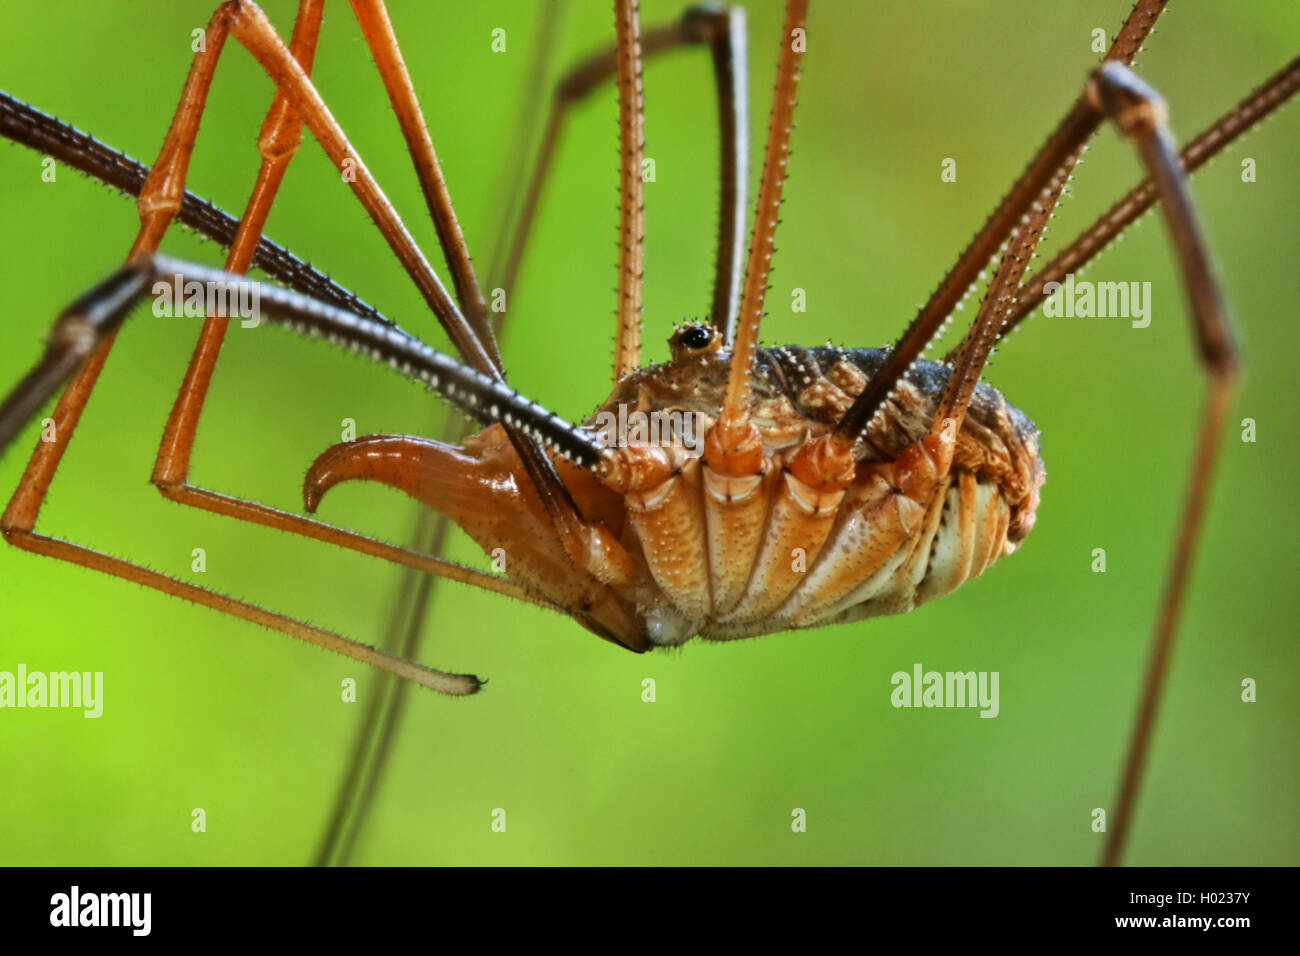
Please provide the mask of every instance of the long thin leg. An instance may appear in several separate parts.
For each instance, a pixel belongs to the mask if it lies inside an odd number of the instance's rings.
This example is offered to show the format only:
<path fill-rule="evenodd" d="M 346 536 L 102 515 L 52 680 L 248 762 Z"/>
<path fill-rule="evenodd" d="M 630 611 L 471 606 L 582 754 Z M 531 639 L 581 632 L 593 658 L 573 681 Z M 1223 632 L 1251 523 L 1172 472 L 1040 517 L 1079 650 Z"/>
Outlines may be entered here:
<path fill-rule="evenodd" d="M 56 323 L 42 368 L 78 371 L 55 410 L 55 440 L 39 442 L 0 525 L 6 539 L 21 548 L 115 575 L 295 636 L 377 666 L 445 693 L 472 693 L 479 683 L 472 676 L 443 674 L 317 628 L 91 550 L 34 532 L 35 523 L 53 476 L 98 377 L 119 324 L 136 301 L 149 291 L 157 292 L 156 279 L 183 290 L 185 281 L 243 283 L 255 289 L 262 316 L 311 336 L 328 336 L 427 383 L 481 421 L 511 417 L 554 446 L 555 436 L 546 432 L 560 422 L 496 381 L 387 326 L 374 323 L 287 291 L 245 280 L 235 275 L 143 252 L 137 245 L 132 262 L 72 305 Z M 508 596 L 534 600 L 510 582 L 447 562 L 438 562 L 434 572 Z M 45 400 L 42 394 L 34 400 L 21 387 L 0 405 L 0 445 L 21 426 L 23 417 Z M 603 452 L 597 443 L 569 427 L 582 455 L 593 465 Z M 28 378 L 42 383 L 46 396 L 61 383 L 48 374 Z M 157 212 L 148 212 L 141 232 Z"/>
<path fill-rule="evenodd" d="M 1238 358 L 1216 279 L 1186 186 L 1176 146 L 1166 123 L 1166 109 L 1155 93 L 1128 71 L 1106 63 L 1100 72 L 1099 92 L 1104 105 L 1130 139 L 1136 140 L 1163 207 L 1188 289 L 1202 364 L 1209 380 L 1207 394 L 1176 544 L 1161 600 L 1144 687 L 1103 861 L 1111 866 L 1120 862 L 1131 820 L 1175 634 L 1192 558 L 1197 544 L 1220 441 L 1222 426 L 1235 382 Z"/>
<path fill-rule="evenodd" d="M 620 200 L 617 325 L 613 379 L 616 383 L 639 367 L 643 282 L 644 209 L 644 184 L 642 169 L 645 145 L 644 136 L 644 112 L 638 0 L 615 0 L 620 146 Z"/>
<path fill-rule="evenodd" d="M 1214 270 L 1190 199 L 1177 148 L 1167 125 L 1167 108 L 1157 94 L 1121 63 L 1107 61 L 1097 69 L 1080 102 L 1099 115 L 1109 117 L 1138 148 L 1164 210 L 1188 296 L 1197 346 L 1209 383 L 1185 505 L 1153 635 L 1151 655 L 1102 863 L 1118 864 L 1129 829 L 1195 547 L 1219 444 L 1219 436 L 1236 375 L 1237 354 Z M 936 415 L 935 431 L 953 421 L 959 429 L 982 368 L 1013 306 L 1015 292 L 1064 182 L 1059 176 L 1028 210 L 1014 233 L 973 326 L 962 347 Z"/>
<path fill-rule="evenodd" d="M 719 214 L 711 322 L 723 331 L 727 343 L 733 339 L 739 302 L 748 180 L 748 78 L 746 56 L 746 21 L 744 9 L 737 7 L 692 6 L 676 22 L 645 30 L 640 39 L 643 59 L 689 44 L 707 43 L 711 49 L 719 114 L 720 146 L 720 185 Z M 567 117 L 573 107 L 617 72 L 616 47 L 589 57 L 568 72 L 557 85 L 528 184 L 500 271 L 494 271 L 493 286 L 505 289 L 509 302 L 544 185 Z"/>
<path fill-rule="evenodd" d="M 1061 281 L 1065 275 L 1082 268 L 1106 246 L 1144 213 L 1157 200 L 1157 188 L 1149 176 L 1118 201 L 1036 274 L 1017 292 L 1017 304 L 998 336 L 1005 337 L 1047 298 L 1043 287 L 1048 283 Z M 1182 168 L 1189 175 L 1283 104 L 1300 89 L 1300 57 L 1297 57 L 1190 142 L 1180 153 Z"/>
<path fill-rule="evenodd" d="M 350 0 L 396 113 L 452 276 L 457 298 L 469 322 L 497 367 L 501 364 L 495 336 L 488 320 L 487 306 L 473 268 L 467 243 L 455 214 L 450 195 L 421 109 L 389 17 L 382 0 Z"/>
<path fill-rule="evenodd" d="M 247 321 L 252 329 L 266 321 L 305 336 L 328 339 L 427 387 L 483 425 L 509 422 L 524 429 L 530 437 L 582 467 L 597 467 L 613 455 L 596 435 L 568 422 L 510 388 L 505 383 L 423 343 L 398 327 L 377 323 L 294 292 L 232 273 L 142 250 L 125 265 L 70 305 L 56 321 L 37 369 L 0 404 L 0 449 L 62 382 L 49 370 L 62 370 L 64 380 L 84 362 L 89 365 L 115 335 L 134 304 L 149 293 L 165 302 L 182 300 L 197 284 L 221 288 L 256 306 Z M 27 393 L 28 382 L 39 382 L 44 391 L 35 395 Z"/>
<path fill-rule="evenodd" d="M 243 243 L 254 242 L 284 170 L 297 145 L 303 118 L 339 168 L 349 173 L 353 188 L 468 362 L 482 372 L 501 377 L 492 337 L 480 338 L 449 297 L 392 207 L 319 97 L 295 56 L 279 40 L 266 17 L 253 3 L 224 4 L 213 17 L 205 50 L 199 53 L 162 151 L 151 175 L 160 194 L 147 200 L 177 208 L 212 74 L 228 32 L 232 32 L 261 61 L 277 84 L 277 99 L 259 142 L 265 161 L 246 216 L 250 221 Z M 359 550 L 428 571 L 436 565 L 436 559 L 266 506 L 190 485 L 186 479 L 199 417 L 226 328 L 220 318 L 206 325 L 170 417 L 155 468 L 155 483 L 165 496 L 185 504 Z M 367 2 L 358 7 L 368 38 L 374 37 L 375 55 L 403 122 L 423 183 L 428 189 L 435 218 L 450 219 L 447 253 L 464 285 L 481 300 L 441 177 L 418 109 L 382 7 Z M 556 526 L 561 545 L 575 560 L 580 551 L 580 517 L 548 458 L 521 432 L 510 424 L 506 428 Z M 242 246 L 232 250 L 232 265 L 242 272 L 251 252 Z M 302 30 L 303 42 L 314 46 L 316 29 Z"/>
<path fill-rule="evenodd" d="M 291 55 L 260 8 L 250 0 L 222 5 L 215 19 L 257 59 L 289 101 L 349 183 L 467 363 L 486 374 L 498 374 L 485 347 L 446 290 L 381 188 L 297 61 Z"/>
<path fill-rule="evenodd" d="M 727 308 L 714 307 L 714 323 L 722 327 L 725 315 L 735 314 L 744 217 L 748 119 L 745 64 L 745 11 L 740 8 L 692 7 L 677 22 L 647 30 L 642 36 L 642 53 L 647 57 L 692 43 L 710 43 L 719 95 L 719 124 L 722 129 L 722 212 L 719 217 L 718 279 L 715 283 L 714 303 L 730 303 Z M 138 196 L 149 174 L 149 166 L 0 90 L 0 135 L 26 145 L 132 196 Z M 511 292 L 558 135 L 567 110 L 614 74 L 615 58 L 612 49 L 579 64 L 559 82 L 543 139 L 515 229 L 502 234 L 508 241 L 508 251 L 499 256 L 493 284 Z M 266 237 L 260 237 L 251 265 L 298 292 L 373 319 L 383 320 L 381 312 Z M 208 200 L 186 190 L 176 219 L 224 247 L 233 245 L 239 222 Z"/>
<path fill-rule="evenodd" d="M 55 324 L 46 355 L 37 371 L 0 405 L 0 447 L 61 382 L 56 370 L 64 376 L 80 368 L 54 411 L 55 440 L 39 442 L 22 479 L 0 522 L 5 539 L 20 547 L 134 581 L 277 630 L 387 670 L 432 689 L 453 694 L 471 693 L 479 687 L 476 677 L 441 673 L 334 634 L 72 543 L 35 533 L 35 523 L 54 473 L 103 366 L 120 323 L 146 291 L 182 290 L 185 282 L 244 284 L 255 292 L 262 316 L 308 335 L 331 337 L 426 383 L 482 421 L 495 421 L 509 416 L 529 429 L 530 434 L 557 447 L 569 442 L 549 433 L 561 421 L 516 395 L 501 382 L 458 363 L 400 332 L 291 292 L 148 252 L 137 240 L 130 263 L 68 307 Z M 533 600 L 509 581 L 442 561 L 434 572 L 514 597 Z M 569 425 L 575 457 L 595 465 L 603 452 L 602 446 Z M 152 242 L 162 235 L 156 217 L 168 215 L 165 204 L 143 203 L 141 235 Z M 32 382 L 45 391 L 33 396 Z"/>
<path fill-rule="evenodd" d="M 1136 143 L 1165 210 L 1182 273 L 1187 284 L 1201 357 L 1216 385 L 1230 383 L 1235 368 L 1236 353 L 1218 286 L 1185 184 L 1185 174 L 1166 119 L 1167 108 L 1157 94 L 1124 65 L 1108 60 L 1097 71 L 1083 100 L 1091 109 L 1114 120 L 1124 135 Z M 1025 215 L 1004 256 L 974 326 L 961 351 L 936 417 L 952 417 L 960 424 L 990 350 L 1014 310 L 1014 294 L 1064 182 L 1059 176 Z"/>
<path fill-rule="evenodd" d="M 751 374 L 770 271 L 786 170 L 800 70 L 805 44 L 807 0 L 790 0 L 787 4 L 771 117 L 748 257 L 729 374 L 720 423 L 748 423 Z"/>
<path fill-rule="evenodd" d="M 298 515 L 192 485 L 187 478 L 200 415 L 228 325 L 226 317 L 213 316 L 206 321 L 164 431 L 152 481 L 168 499 L 254 523 L 292 532 L 438 574 L 449 572 L 448 563 L 434 557 L 383 542 Z M 245 273 L 278 188 L 301 140 L 301 119 L 284 90 L 278 89 L 259 138 L 259 150 L 263 157 L 259 175 L 228 256 L 227 271 Z M 192 152 L 211 76 L 211 68 L 198 71 L 188 84 L 152 176 L 155 183 L 183 183 L 189 156 Z M 323 0 L 312 0 L 301 5 L 290 50 L 295 61 L 309 70 L 319 32 Z M 391 60 L 377 55 L 381 63 L 389 66 L 391 74 Z M 215 63 L 219 48 L 206 55 Z M 446 198 L 437 208 L 450 207 Z"/>
<path fill-rule="evenodd" d="M 150 173 L 149 167 L 6 94 L 0 94 L 0 133 L 46 153 L 133 196 L 140 196 Z M 269 512 L 278 518 L 278 527 L 350 547 L 433 575 L 457 567 L 414 549 L 405 549 L 308 518 L 269 509 L 196 488 L 204 499 L 188 502 L 205 506 L 208 500 L 250 507 L 246 519 Z M 251 263 L 300 292 L 380 324 L 394 325 L 389 319 L 302 260 L 263 236 L 258 241 Z M 43 364 L 12 392 L 25 398 L 24 408 L 12 404 L 0 427 L 0 445 L 4 444 L 83 357 L 69 353 L 64 358 L 72 366 Z M 187 191 L 183 195 L 178 220 L 223 245 L 236 247 L 239 222 L 208 201 Z M 171 423 L 164 441 L 176 442 Z M 224 323 L 226 319 L 214 318 L 209 324 Z M 198 348 L 210 348 L 210 338 Z M 168 496 L 180 501 L 181 492 Z M 155 480 L 166 483 L 166 473 Z M 192 364 L 190 377 L 197 371 Z"/>
<path fill-rule="evenodd" d="M 428 568 L 430 558 L 306 518 L 188 484 L 188 473 L 199 419 L 230 320 L 223 316 L 208 316 L 164 430 L 152 478 L 162 494 L 172 500 L 283 530 L 291 530 L 320 540 Z M 277 90 L 257 142 L 262 159 L 257 179 L 229 250 L 225 270 L 241 274 L 247 271 L 277 191 L 301 141 L 301 119 L 283 91 Z M 163 151 L 154 167 L 153 181 L 184 180 L 188 156 L 193 149 L 207 89 L 193 90 L 188 83 L 179 109 L 172 122 Z M 291 43 L 291 53 L 307 72 L 311 69 L 320 28 L 324 0 L 306 0 L 300 5 Z"/>
<path fill-rule="evenodd" d="M 377 693 L 371 697 L 358 741 L 317 861 L 326 862 L 334 856 L 333 847 L 338 844 L 337 862 L 345 863 L 375 792 L 411 683 L 384 672 Z M 0 91 L 0 133 L 133 196 L 139 195 L 150 169 L 127 155 Z M 358 297 L 263 235 L 253 255 L 253 264 L 292 289 L 383 324 L 393 324 Z M 438 577 L 407 566 L 386 634 L 396 639 L 382 643 L 382 649 L 409 661 L 419 657 L 421 631 L 431 594 Z M 226 248 L 234 244 L 239 222 L 212 203 L 186 190 L 177 219 Z M 447 526 L 446 518 L 420 505 L 414 510 L 414 552 L 438 557 Z M 450 415 L 442 440 L 454 443 L 464 436 L 464 421 Z M 360 791 L 344 830 L 344 811 L 351 805 L 353 789 Z M 544 70 L 530 89 L 540 90 Z M 369 745 L 378 727 L 378 740 Z"/>
<path fill-rule="evenodd" d="M 471 675 L 448 674 L 394 656 L 338 635 L 162 574 L 85 547 L 35 532 L 34 525 L 51 481 L 105 361 L 115 334 L 115 328 L 99 341 L 59 401 L 53 414 L 55 440 L 39 442 L 15 493 L 0 520 L 0 531 L 8 542 L 20 548 L 110 574 L 270 628 L 383 669 L 437 691 L 456 695 L 471 694 L 479 688 L 479 680 Z M 145 219 L 141 231 L 143 239 L 162 234 Z M 14 405 L 12 399 L 0 407 L 0 422 Z M 144 254 L 141 240 L 131 250 L 138 256 Z"/>
<path fill-rule="evenodd" d="M 164 430 L 152 479 L 163 495 L 173 501 L 320 540 L 435 573 L 441 571 L 444 562 L 413 550 L 392 545 L 308 518 L 189 484 L 188 475 L 199 419 L 228 326 L 228 318 L 212 315 L 205 323 Z M 230 248 L 225 269 L 230 272 L 246 273 L 278 188 L 301 141 L 302 120 L 283 90 L 277 90 L 258 140 L 262 161 L 257 180 Z M 188 84 L 152 176 L 154 182 L 183 182 L 206 98 L 206 83 L 197 87 L 197 79 L 208 80 L 211 71 L 205 71 Z M 319 32 L 324 0 L 306 0 L 299 9 L 289 52 L 309 72 Z"/>
<path fill-rule="evenodd" d="M 150 174 L 150 168 L 129 156 L 5 93 L 0 90 L 0 135 L 47 155 L 137 199 Z M 283 247 L 262 235 L 253 254 L 252 265 L 295 291 L 354 313 L 361 317 L 392 325 L 379 311 Z M 239 221 L 211 202 L 187 190 L 183 194 L 176 220 L 224 247 L 234 245 Z"/>
<path fill-rule="evenodd" d="M 399 657 L 340 635 L 150 570 L 146 568 L 70 542 L 21 528 L 6 517 L 0 529 L 7 541 L 23 549 L 115 576 L 269 628 L 386 671 L 440 693 L 456 696 L 473 694 L 482 683 L 474 675 L 446 673 Z M 93 388 L 93 376 L 78 380 L 78 384 Z M 56 410 L 56 421 L 60 414 L 67 411 L 66 406 Z M 77 401 L 79 393 L 71 390 L 68 395 Z"/>
<path fill-rule="evenodd" d="M 486 354 L 387 200 L 302 71 L 256 5 L 248 1 L 223 3 L 209 23 L 204 50 L 197 56 L 161 156 L 141 190 L 142 240 L 136 244 L 140 250 L 155 248 L 170 219 L 180 207 L 184 188 L 184 175 L 207 90 L 227 35 L 233 33 L 263 64 L 296 111 L 300 113 L 338 167 L 347 172 L 357 194 L 468 361 L 486 373 L 499 376 Z M 514 422 L 526 422 L 527 418 L 507 416 L 506 427 L 560 532 L 561 542 L 571 557 L 581 553 L 579 518 L 550 462 Z M 330 540 L 330 529 L 302 518 L 195 489 L 191 500 L 214 511 Z M 332 540 L 436 573 L 453 573 L 456 566 L 340 532 Z M 200 357 L 199 368 L 211 365 L 212 357 Z"/>
<path fill-rule="evenodd" d="M 722 331 L 724 343 L 730 344 L 734 340 L 739 312 L 748 182 L 749 142 L 747 45 L 745 13 L 741 8 L 725 8 L 713 14 L 711 44 L 720 129 L 720 202 L 711 322 Z"/>
<path fill-rule="evenodd" d="M 750 415 L 751 376 L 785 178 L 800 67 L 806 43 L 807 0 L 787 0 L 773 103 L 742 295 L 737 312 L 737 326 L 723 403 L 717 422 L 706 433 L 703 472 L 712 491 L 705 500 L 705 527 L 710 538 L 729 542 L 725 554 L 716 550 L 708 555 L 710 574 L 697 593 L 694 604 L 701 609 L 707 604 L 730 614 L 742 602 L 745 613 L 762 614 L 746 597 L 752 598 L 755 588 L 771 596 L 779 589 L 756 583 L 749 570 L 754 567 L 783 565 L 782 560 L 760 565 L 759 549 L 782 537 L 778 528 L 794 529 L 800 519 L 785 520 L 790 483 L 783 484 L 781 497 L 769 507 L 767 495 L 758 492 L 763 478 L 772 466 L 759 432 Z M 705 551 L 702 528 L 693 546 L 702 556 Z M 775 530 L 765 539 L 765 526 Z"/>
<path fill-rule="evenodd" d="M 465 238 L 457 220 L 450 197 L 419 103 L 390 21 L 382 0 L 352 0 L 352 4 L 397 116 L 452 275 L 457 295 L 468 321 L 498 373 L 503 375 L 498 347 Z M 516 427 L 508 425 L 506 430 L 554 524 L 559 542 L 576 565 L 580 559 L 581 516 L 551 463 L 538 446 Z"/>
<path fill-rule="evenodd" d="M 352 0 L 352 4 L 397 116 L 452 275 L 457 295 L 469 322 L 498 375 L 503 375 L 499 351 L 465 238 L 457 220 L 450 197 L 419 103 L 390 21 L 382 0 Z M 558 542 L 576 566 L 581 561 L 582 518 L 550 460 L 526 434 L 509 423 L 505 429 L 553 523 Z"/>
<path fill-rule="evenodd" d="M 332 807 L 314 857 L 315 865 L 347 865 L 382 783 L 411 690 L 411 683 L 383 674 L 368 699 L 366 710 L 355 734 L 344 771 L 340 775 Z M 556 3 L 542 14 L 537 45 L 529 67 L 515 148 L 511 149 L 496 195 L 505 197 L 489 274 L 498 274 L 519 197 L 528 147 L 533 141 L 533 122 L 542 112 L 542 92 L 551 69 L 562 4 Z M 405 567 L 401 572 L 394 599 L 388 607 L 382 647 L 407 659 L 418 659 L 438 579 Z M 446 517 L 417 503 L 412 516 L 411 548 L 440 557 L 450 524 Z M 449 415 L 442 420 L 440 441 L 459 445 L 467 434 L 467 423 Z M 501 337 L 509 312 L 492 316 L 493 332 Z"/>
<path fill-rule="evenodd" d="M 968 246 L 900 338 L 883 365 L 837 425 L 836 433 L 840 444 L 854 442 L 877 413 L 902 376 L 920 356 L 1007 236 L 1053 178 L 1065 178 L 1077 159 L 1078 149 L 1101 121 L 1101 114 L 1082 99 L 1078 100 Z M 1129 64 L 1166 5 L 1168 0 L 1138 0 L 1107 54 L 1106 60 Z"/>

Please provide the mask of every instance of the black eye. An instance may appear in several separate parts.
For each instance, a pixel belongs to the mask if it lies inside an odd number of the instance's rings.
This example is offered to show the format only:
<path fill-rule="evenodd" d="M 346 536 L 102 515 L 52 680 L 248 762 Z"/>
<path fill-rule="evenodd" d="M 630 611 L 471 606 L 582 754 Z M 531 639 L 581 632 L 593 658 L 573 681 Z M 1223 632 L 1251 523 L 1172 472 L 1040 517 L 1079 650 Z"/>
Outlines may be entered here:
<path fill-rule="evenodd" d="M 685 330 L 682 336 L 682 342 L 687 348 L 694 349 L 700 349 L 706 347 L 710 342 L 712 337 L 709 330 L 700 326 L 696 326 Z"/>

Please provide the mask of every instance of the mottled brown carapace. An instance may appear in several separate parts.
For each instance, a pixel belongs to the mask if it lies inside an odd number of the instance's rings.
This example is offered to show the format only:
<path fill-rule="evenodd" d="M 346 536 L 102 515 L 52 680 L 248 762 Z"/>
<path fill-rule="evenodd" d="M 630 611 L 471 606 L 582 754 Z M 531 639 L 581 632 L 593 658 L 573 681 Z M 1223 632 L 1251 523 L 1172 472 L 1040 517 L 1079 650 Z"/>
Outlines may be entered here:
<path fill-rule="evenodd" d="M 755 479 L 733 479 L 709 467 L 702 439 L 717 423 L 732 362 L 719 333 L 709 326 L 690 324 L 673 334 L 671 361 L 630 372 L 584 424 L 619 423 L 610 455 L 594 474 L 556 457 L 555 465 L 590 531 L 584 565 L 575 574 L 501 426 L 493 425 L 459 446 L 405 436 L 374 436 L 336 446 L 321 456 L 306 477 L 309 507 L 338 481 L 364 477 L 397 486 L 458 523 L 489 553 L 501 557 L 508 577 L 602 635 L 639 651 L 655 645 L 679 645 L 694 636 L 726 640 L 904 612 L 950 592 L 1014 549 L 1032 527 L 1044 473 L 1035 425 L 986 383 L 979 384 L 961 428 L 931 432 L 952 369 L 936 362 L 916 362 L 854 448 L 852 472 L 841 488 L 814 487 L 791 470 L 795 456 L 829 433 L 884 360 L 885 350 L 787 347 L 757 350 L 751 382 L 750 415 L 762 438 L 762 464 Z"/>

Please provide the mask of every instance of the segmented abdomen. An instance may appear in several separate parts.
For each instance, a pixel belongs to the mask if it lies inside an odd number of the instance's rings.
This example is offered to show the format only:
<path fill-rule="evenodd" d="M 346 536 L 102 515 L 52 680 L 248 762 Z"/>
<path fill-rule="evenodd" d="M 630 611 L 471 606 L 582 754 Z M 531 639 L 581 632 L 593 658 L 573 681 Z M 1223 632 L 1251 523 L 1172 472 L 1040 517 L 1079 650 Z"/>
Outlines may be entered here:
<path fill-rule="evenodd" d="M 1044 473 L 1034 424 L 987 383 L 979 384 L 957 441 L 951 470 L 925 502 L 899 501 L 890 473 L 897 456 L 928 433 L 951 370 L 939 363 L 919 361 L 900 382 L 858 445 L 856 480 L 837 503 L 824 537 L 807 553 L 766 552 L 765 561 L 793 561 L 797 575 L 773 575 L 756 560 L 747 592 L 737 603 L 709 586 L 707 557 L 729 542 L 711 539 L 703 517 L 705 488 L 699 442 L 721 405 L 730 358 L 722 353 L 681 358 L 628 375 L 597 413 L 658 413 L 678 430 L 656 441 L 672 445 L 680 463 L 673 499 L 698 498 L 698 522 L 678 522 L 674 540 L 638 540 L 653 586 L 643 589 L 636 603 L 654 643 L 679 643 L 697 633 L 707 639 L 722 640 L 903 612 L 946 594 L 1014 549 L 1032 526 Z M 751 414 L 778 471 L 786 454 L 831 429 L 888 355 L 881 349 L 788 348 L 758 350 Z M 642 508 L 628 504 L 632 528 L 649 527 Z M 761 493 L 776 496 L 782 475 L 765 478 Z M 754 592 L 775 582 L 787 591 L 766 595 Z"/>

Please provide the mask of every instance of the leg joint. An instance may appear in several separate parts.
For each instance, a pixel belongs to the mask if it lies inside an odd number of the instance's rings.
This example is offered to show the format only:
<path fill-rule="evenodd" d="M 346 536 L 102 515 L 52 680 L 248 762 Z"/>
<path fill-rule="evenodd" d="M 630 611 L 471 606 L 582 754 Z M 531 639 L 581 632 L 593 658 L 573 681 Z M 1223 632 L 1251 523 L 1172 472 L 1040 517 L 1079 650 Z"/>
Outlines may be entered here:
<path fill-rule="evenodd" d="M 1168 105 L 1155 89 L 1140 78 L 1128 67 L 1119 61 L 1105 61 L 1090 75 L 1086 95 L 1090 103 L 1114 120 L 1127 138 L 1142 138 L 1165 126 L 1168 120 Z"/>

